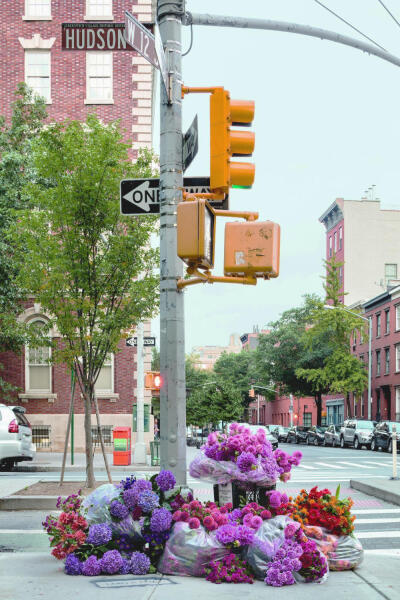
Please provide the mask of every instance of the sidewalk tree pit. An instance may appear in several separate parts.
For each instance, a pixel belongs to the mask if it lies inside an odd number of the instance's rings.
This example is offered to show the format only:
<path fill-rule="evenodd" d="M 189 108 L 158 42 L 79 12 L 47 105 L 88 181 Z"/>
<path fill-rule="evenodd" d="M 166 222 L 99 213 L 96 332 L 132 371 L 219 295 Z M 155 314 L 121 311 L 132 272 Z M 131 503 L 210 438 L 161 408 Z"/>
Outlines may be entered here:
<path fill-rule="evenodd" d="M 176 488 L 175 476 L 166 469 L 148 479 L 137 479 L 133 474 L 119 483 L 101 485 L 83 500 L 79 491 L 65 499 L 58 499 L 59 516 L 48 515 L 43 525 L 49 536 L 52 556 L 65 562 L 65 574 L 90 576 L 122 574 L 144 575 L 158 571 L 163 574 L 202 577 L 213 583 L 253 583 L 254 579 L 263 580 L 267 585 L 278 587 L 296 583 L 325 582 L 330 571 L 355 569 L 363 560 L 363 548 L 354 535 L 354 517 L 351 513 L 352 499 L 339 499 L 339 487 L 334 495 L 327 489 L 318 490 L 317 485 L 308 492 L 303 489 L 295 499 L 274 488 L 278 480 L 285 482 L 289 480 L 292 468 L 299 465 L 302 456 L 299 450 L 290 455 L 279 449 L 273 450 L 262 429 L 253 434 L 244 425 L 232 424 L 228 434 L 211 433 L 198 456 L 190 465 L 191 475 L 214 485 L 219 492 L 219 502 L 202 502 L 194 498 L 190 489 Z M 233 501 L 223 501 L 230 487 L 241 490 L 241 494 L 232 494 Z M 260 502 L 249 501 L 255 493 Z"/>

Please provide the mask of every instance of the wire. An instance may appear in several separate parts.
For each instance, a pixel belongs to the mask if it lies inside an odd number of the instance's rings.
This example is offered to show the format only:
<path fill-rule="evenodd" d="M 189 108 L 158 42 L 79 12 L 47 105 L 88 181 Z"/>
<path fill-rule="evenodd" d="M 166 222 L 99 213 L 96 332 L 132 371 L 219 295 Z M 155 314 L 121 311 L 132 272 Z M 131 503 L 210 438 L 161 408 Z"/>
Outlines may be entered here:
<path fill-rule="evenodd" d="M 382 1 L 383 0 L 378 0 L 378 1 L 387 12 L 397 24 L 400 28 L 400 23 L 391 12 L 385 5 Z"/>
<path fill-rule="evenodd" d="M 354 30 L 374 44 L 386 52 L 388 51 L 380 45 L 371 38 L 366 35 L 343 18 L 328 7 L 318 0 L 314 0 L 314 1 L 329 12 L 335 16 L 340 20 L 349 26 Z"/>
<path fill-rule="evenodd" d="M 191 37 L 189 49 L 186 52 L 181 55 L 183 57 L 185 56 L 191 51 L 193 42 L 193 26 L 194 25 L 190 24 L 190 27 Z"/>

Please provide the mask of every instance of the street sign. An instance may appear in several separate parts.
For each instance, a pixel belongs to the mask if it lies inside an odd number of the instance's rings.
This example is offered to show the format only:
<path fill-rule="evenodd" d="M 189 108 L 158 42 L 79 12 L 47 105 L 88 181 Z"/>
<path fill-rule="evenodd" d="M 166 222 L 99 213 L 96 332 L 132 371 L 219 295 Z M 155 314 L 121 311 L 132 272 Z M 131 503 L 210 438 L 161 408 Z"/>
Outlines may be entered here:
<path fill-rule="evenodd" d="M 143 344 L 145 347 L 148 346 L 155 346 L 156 338 L 154 337 L 144 337 L 143 340 Z M 126 346 L 136 347 L 137 345 L 137 337 L 131 337 L 126 339 Z"/>
<path fill-rule="evenodd" d="M 159 197 L 160 191 L 158 178 L 151 178 L 149 179 L 129 179 L 120 181 L 120 206 L 121 214 L 126 215 L 137 215 L 160 214 L 160 201 Z M 210 193 L 210 179 L 207 177 L 184 177 L 183 184 L 186 192 L 194 194 L 199 194 Z M 229 210 L 229 198 L 227 194 L 224 200 L 218 201 L 209 201 L 214 209 Z"/>
<path fill-rule="evenodd" d="M 197 154 L 198 150 L 198 116 L 196 115 L 190 127 L 184 135 L 183 138 L 183 146 L 182 150 L 183 156 L 183 172 L 185 172 Z"/>
<path fill-rule="evenodd" d="M 155 41 L 155 36 L 148 31 L 129 11 L 125 11 L 125 38 L 130 46 L 131 46 L 149 62 L 158 69 L 160 68 L 159 60 L 158 60 Z"/>
<path fill-rule="evenodd" d="M 132 51 L 135 49 L 128 44 L 124 35 L 125 23 L 103 22 L 92 22 L 78 23 L 75 22 L 71 23 L 62 23 L 62 37 L 61 35 L 62 50 L 74 50 L 113 51 L 117 50 Z M 154 26 L 152 23 L 143 24 L 150 33 Z"/>

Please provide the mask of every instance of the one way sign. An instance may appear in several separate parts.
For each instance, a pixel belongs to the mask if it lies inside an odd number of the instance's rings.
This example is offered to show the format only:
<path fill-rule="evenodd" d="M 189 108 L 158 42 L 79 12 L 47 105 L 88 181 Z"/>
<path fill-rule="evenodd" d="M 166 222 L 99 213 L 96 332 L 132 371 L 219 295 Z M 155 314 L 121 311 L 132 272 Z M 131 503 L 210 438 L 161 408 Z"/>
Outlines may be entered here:
<path fill-rule="evenodd" d="M 120 204 L 121 214 L 126 215 L 135 215 L 160 214 L 160 201 L 159 197 L 160 191 L 158 178 L 151 178 L 149 179 L 129 179 L 120 181 Z M 190 193 L 210 193 L 210 179 L 207 177 L 185 177 L 183 182 L 185 190 Z M 212 206 L 217 209 L 229 210 L 229 200 L 227 195 L 223 201 L 211 201 Z"/>

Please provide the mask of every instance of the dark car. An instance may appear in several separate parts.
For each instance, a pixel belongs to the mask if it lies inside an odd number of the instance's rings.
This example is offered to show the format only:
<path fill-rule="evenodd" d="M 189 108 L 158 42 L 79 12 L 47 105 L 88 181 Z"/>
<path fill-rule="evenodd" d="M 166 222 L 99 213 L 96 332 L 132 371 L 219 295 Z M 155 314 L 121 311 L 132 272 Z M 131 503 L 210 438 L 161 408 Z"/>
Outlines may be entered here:
<path fill-rule="evenodd" d="M 277 438 L 279 442 L 286 442 L 289 429 L 288 427 L 284 427 L 279 425 L 280 426 L 271 426 L 270 429 L 271 433 Z"/>
<path fill-rule="evenodd" d="M 305 426 L 294 426 L 289 429 L 287 437 L 287 443 L 306 443 L 307 439 L 308 432 L 311 427 Z"/>
<path fill-rule="evenodd" d="M 392 432 L 393 424 L 396 428 L 397 448 L 398 453 L 400 450 L 400 422 L 383 421 L 377 424 L 373 432 L 371 443 L 371 450 L 376 451 L 380 448 L 387 451 L 387 452 L 392 453 Z"/>
<path fill-rule="evenodd" d="M 326 446 L 330 446 L 334 447 L 340 445 L 340 431 L 342 426 L 340 425 L 335 424 L 331 424 L 326 430 L 324 434 L 324 441 L 323 445 Z"/>
<path fill-rule="evenodd" d="M 307 445 L 316 445 L 314 446 L 322 445 L 324 442 L 324 436 L 325 432 L 328 428 L 324 426 L 311 426 L 307 434 L 307 439 L 306 441 Z"/>

